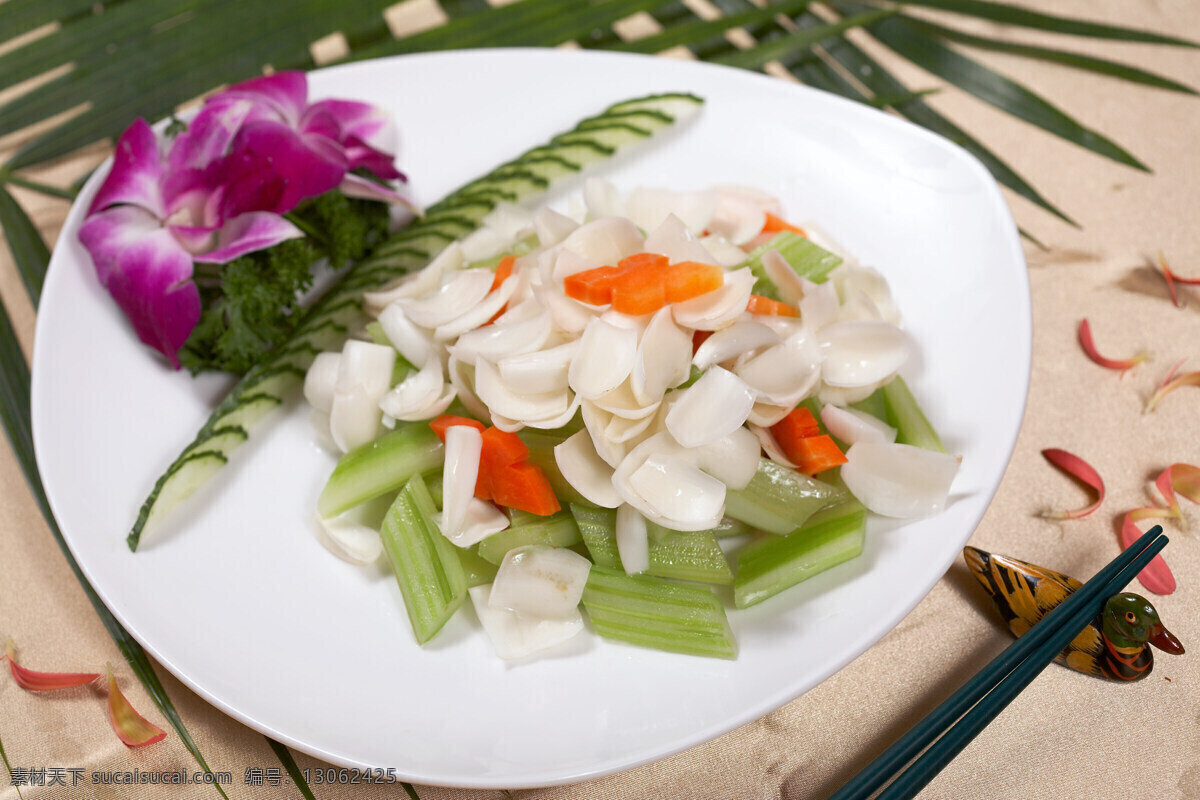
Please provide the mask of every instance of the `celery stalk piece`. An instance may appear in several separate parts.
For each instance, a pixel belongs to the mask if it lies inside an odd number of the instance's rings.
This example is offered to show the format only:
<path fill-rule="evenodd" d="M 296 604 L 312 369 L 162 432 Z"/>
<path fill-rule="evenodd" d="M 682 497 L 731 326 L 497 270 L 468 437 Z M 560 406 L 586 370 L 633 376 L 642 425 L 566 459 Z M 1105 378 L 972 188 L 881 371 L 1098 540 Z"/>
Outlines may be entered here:
<path fill-rule="evenodd" d="M 754 293 L 779 300 L 778 288 L 768 276 L 762 264 L 762 257 L 768 251 L 774 249 L 783 257 L 797 274 L 816 283 L 823 283 L 831 271 L 842 263 L 842 258 L 820 247 L 804 237 L 789 231 L 783 231 L 767 242 L 754 249 L 739 267 L 749 267 L 757 280 L 753 289 Z"/>
<path fill-rule="evenodd" d="M 520 431 L 519 436 L 529 449 L 528 461 L 542 470 L 559 500 L 564 503 L 589 503 L 586 499 L 566 480 L 558 466 L 553 449 L 580 428 L 575 428 L 574 421 L 558 431 L 533 431 L 526 429 Z"/>
<path fill-rule="evenodd" d="M 434 520 L 436 509 L 420 474 L 415 474 L 409 479 L 386 515 L 381 533 L 385 549 L 401 590 L 409 618 L 418 643 L 425 644 L 439 631 L 467 597 L 467 579 L 456 548 L 443 536 Z"/>
<path fill-rule="evenodd" d="M 478 547 L 479 556 L 486 561 L 498 566 L 508 551 L 516 547 L 537 544 L 542 544 L 557 547 L 571 547 L 581 541 L 580 532 L 573 516 L 566 509 L 545 517 L 518 510 L 510 510 L 511 526 L 480 541 Z"/>
<path fill-rule="evenodd" d="M 826 506 L 844 499 L 847 493 L 843 490 L 799 473 L 763 457 L 754 477 L 745 489 L 728 491 L 726 497 L 726 515 L 761 530 L 780 535 L 787 534 L 801 527 L 812 514 Z"/>
<path fill-rule="evenodd" d="M 745 608 L 760 602 L 812 576 L 861 554 L 865 534 L 866 510 L 857 500 L 849 499 L 814 514 L 803 527 L 785 536 L 775 537 L 748 549 L 738 556 L 737 575 L 733 583 L 736 608 Z"/>
<path fill-rule="evenodd" d="M 707 587 L 673 582 L 648 575 L 629 576 L 611 569 L 593 566 L 581 599 L 598 635 L 641 646 L 685 654 L 732 659 L 736 657 L 737 646 L 724 609 L 718 597 Z"/>
<path fill-rule="evenodd" d="M 385 492 L 398 489 L 415 475 L 441 467 L 444 460 L 444 446 L 426 423 L 405 424 L 372 442 L 350 451 L 341 458 L 318 498 L 318 510 L 322 517 L 332 517 Z"/>
<path fill-rule="evenodd" d="M 872 394 L 865 399 L 859 402 L 851 404 L 851 408 L 858 410 L 871 415 L 877 419 L 886 423 L 888 420 L 887 407 L 884 397 L 883 388 L 878 388 Z"/>
<path fill-rule="evenodd" d="M 898 374 L 894 380 L 881 389 L 887 416 L 886 422 L 897 429 L 896 443 L 906 444 L 946 454 L 946 450 L 940 438 L 926 417 L 903 379 Z"/>
<path fill-rule="evenodd" d="M 725 585 L 732 583 L 733 573 L 713 531 L 683 532 L 669 530 L 648 522 L 649 544 L 649 566 L 645 574 L 659 577 Z M 616 511 L 611 509 L 597 509 L 573 503 L 571 509 L 592 559 L 599 566 L 624 571 L 617 549 L 615 527 Z"/>
<path fill-rule="evenodd" d="M 497 566 L 479 556 L 477 552 L 477 547 L 455 549 L 464 572 L 468 588 L 491 583 L 494 581 L 498 568 Z"/>

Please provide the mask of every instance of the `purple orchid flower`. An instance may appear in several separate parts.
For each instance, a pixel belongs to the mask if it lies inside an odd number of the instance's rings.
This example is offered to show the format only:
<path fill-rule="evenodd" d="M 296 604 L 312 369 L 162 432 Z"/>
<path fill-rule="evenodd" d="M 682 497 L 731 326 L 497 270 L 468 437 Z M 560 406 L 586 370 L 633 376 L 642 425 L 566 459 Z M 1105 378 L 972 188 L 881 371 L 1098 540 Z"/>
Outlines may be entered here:
<path fill-rule="evenodd" d="M 174 180 L 162 158 L 156 136 L 146 121 L 139 119 L 124 132 L 117 143 L 112 170 L 96 196 L 78 237 L 92 255 L 99 279 L 131 321 L 140 340 L 161 352 L 178 369 L 178 352 L 201 317 L 199 292 L 192 280 L 194 262 L 224 264 L 244 254 L 304 235 L 297 227 L 271 211 L 247 209 L 233 216 L 222 214 L 219 200 L 224 194 L 221 187 L 198 182 Z"/>
<path fill-rule="evenodd" d="M 94 259 L 99 279 L 129 317 L 139 338 L 165 355 L 178 370 L 178 352 L 201 317 L 201 301 L 192 279 L 194 262 L 224 264 L 240 256 L 304 234 L 281 216 L 304 200 L 337 188 L 349 196 L 413 205 L 397 191 L 350 172 L 362 168 L 385 180 L 406 179 L 394 166 L 391 153 L 395 132 L 389 114 L 369 104 L 333 99 L 307 104 L 307 77 L 301 72 L 283 72 L 241 83 L 210 98 L 185 131 L 175 139 L 164 159 L 156 136 L 144 120 L 138 119 L 118 140 L 112 170 L 99 191 L 78 236 Z"/>

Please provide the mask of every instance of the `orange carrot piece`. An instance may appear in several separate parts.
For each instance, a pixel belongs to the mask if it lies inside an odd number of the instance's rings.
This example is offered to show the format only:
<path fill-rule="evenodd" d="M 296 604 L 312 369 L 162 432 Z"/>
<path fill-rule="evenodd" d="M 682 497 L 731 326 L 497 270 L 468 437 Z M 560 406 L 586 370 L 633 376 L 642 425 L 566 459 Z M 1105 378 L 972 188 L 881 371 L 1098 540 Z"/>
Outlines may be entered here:
<path fill-rule="evenodd" d="M 567 296 L 579 301 L 593 305 L 602 305 L 609 304 L 612 299 L 613 285 L 618 276 L 622 274 L 622 270 L 612 266 L 602 266 L 570 275 L 564 279 L 564 291 Z"/>
<path fill-rule="evenodd" d="M 652 265 L 632 268 L 623 273 L 615 280 L 612 290 L 612 307 L 615 311 L 636 316 L 652 313 L 662 308 L 666 301 L 665 273 L 661 268 Z"/>
<path fill-rule="evenodd" d="M 799 311 L 794 307 L 786 303 L 769 298 L 761 295 L 751 294 L 746 310 L 752 314 L 776 316 L 799 316 Z"/>
<path fill-rule="evenodd" d="M 808 238 L 805 230 L 789 223 L 774 214 L 767 212 L 765 222 L 761 232 L 764 233 L 778 233 L 784 231 L 789 231 Z"/>
<path fill-rule="evenodd" d="M 459 416 L 444 414 L 435 418 L 428 423 L 434 432 L 444 443 L 446 436 L 445 432 L 448 427 L 456 425 L 465 425 L 476 428 L 482 433 L 485 431 L 485 426 L 477 420 Z"/>
<path fill-rule="evenodd" d="M 803 438 L 798 440 L 795 454 L 785 451 L 790 459 L 797 464 L 797 471 L 810 475 L 821 472 L 836 466 L 846 463 L 847 459 L 830 436 L 826 435 L 819 435 Z"/>
<path fill-rule="evenodd" d="M 493 283 L 489 291 L 495 291 L 512 273 L 516 258 L 510 254 L 501 259 L 496 268 Z"/>
<path fill-rule="evenodd" d="M 665 286 L 665 298 L 667 303 L 680 302 L 714 291 L 723 285 L 723 270 L 718 266 L 687 261 L 669 265 L 666 271 Z"/>
<path fill-rule="evenodd" d="M 559 511 L 561 507 L 545 474 L 534 464 L 523 461 L 497 470 L 491 476 L 492 499 L 499 505 L 524 511 L 541 516 L 548 516 Z"/>
<path fill-rule="evenodd" d="M 646 252 L 642 252 L 622 259 L 618 262 L 618 268 L 623 271 L 627 271 L 635 269 L 664 269 L 668 267 L 669 263 L 668 257 L 664 255 Z"/>
<path fill-rule="evenodd" d="M 772 435 L 780 446 L 787 458 L 794 463 L 798 463 L 804 452 L 800 444 L 801 440 L 820 434 L 819 424 L 808 408 L 801 407 L 793 410 L 779 422 L 770 428 Z"/>
<path fill-rule="evenodd" d="M 702 344 L 713 334 L 713 331 L 699 330 L 695 330 L 693 336 L 693 354 L 697 351 Z"/>
<path fill-rule="evenodd" d="M 529 456 L 529 449 L 517 434 L 503 431 L 494 427 L 490 427 L 483 431 L 483 443 L 481 457 L 481 465 L 486 464 L 490 468 L 496 468 L 509 466 L 524 461 Z"/>

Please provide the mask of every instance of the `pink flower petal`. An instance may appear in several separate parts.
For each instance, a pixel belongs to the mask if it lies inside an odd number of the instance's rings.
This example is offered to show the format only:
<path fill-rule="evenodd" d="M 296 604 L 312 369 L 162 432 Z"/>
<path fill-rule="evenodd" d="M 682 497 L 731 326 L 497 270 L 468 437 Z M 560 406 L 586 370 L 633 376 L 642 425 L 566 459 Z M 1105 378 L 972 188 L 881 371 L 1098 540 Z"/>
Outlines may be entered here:
<path fill-rule="evenodd" d="M 1099 353 L 1094 343 L 1088 320 L 1084 319 L 1079 323 L 1078 336 L 1081 345 L 1088 357 L 1095 363 L 1105 368 L 1124 371 L 1146 360 L 1146 353 L 1140 353 L 1131 359 L 1118 360 L 1106 358 Z"/>
<path fill-rule="evenodd" d="M 140 747 L 155 743 L 165 738 L 166 732 L 145 720 L 132 706 L 120 691 L 110 666 L 107 670 L 108 700 L 110 724 L 123 743 L 130 747 Z"/>
<path fill-rule="evenodd" d="M 85 685 L 101 677 L 96 673 L 58 673 L 37 671 L 25 668 L 15 661 L 14 645 L 11 639 L 7 642 L 3 658 L 7 659 L 11 673 L 14 679 L 21 688 L 31 691 L 45 691 L 72 688 Z"/>
<path fill-rule="evenodd" d="M 1077 519 L 1087 516 L 1099 508 L 1105 497 L 1106 492 L 1104 483 L 1101 477 L 1093 467 L 1082 459 L 1064 450 L 1051 448 L 1042 451 L 1043 456 L 1054 465 L 1072 477 L 1097 491 L 1097 500 L 1091 505 L 1075 511 L 1044 511 L 1042 517 L 1054 519 Z"/>
<path fill-rule="evenodd" d="M 230 155 L 221 160 L 218 170 L 221 180 L 215 182 L 227 185 L 220 214 L 220 219 L 229 219 L 249 211 L 269 211 L 284 213 L 292 209 L 302 200 L 322 194 L 338 186 L 346 170 L 346 162 L 338 153 L 326 151 L 318 152 L 298 134 L 283 123 L 262 121 L 249 124 L 239 132 Z"/>
<path fill-rule="evenodd" d="M 340 191 L 348 197 L 352 197 L 400 204 L 419 216 L 423 214 L 422 210 L 411 199 L 391 188 L 347 172 L 338 187 Z"/>
<path fill-rule="evenodd" d="M 1176 588 L 1176 582 L 1174 577 L 1162 556 L 1158 555 L 1139 573 L 1138 579 L 1146 589 L 1156 594 L 1165 595 L 1173 593 Z M 1121 535 L 1123 546 L 1127 548 L 1133 544 L 1143 533 L 1134 522 L 1133 516 L 1138 512 L 1131 512 L 1126 515 L 1122 526 Z M 1153 510 L 1158 511 L 1165 511 L 1161 509 L 1139 509 L 1139 511 Z"/>
<path fill-rule="evenodd" d="M 249 212 L 228 221 L 217 232 L 216 246 L 213 250 L 195 256 L 196 262 L 224 264 L 247 253 L 268 248 L 283 241 L 304 236 L 301 230 L 281 216 L 268 212 Z"/>
<path fill-rule="evenodd" d="M 281 119 L 293 127 L 298 125 L 304 112 L 307 100 L 307 76 L 301 71 L 281 71 L 268 76 L 252 79 L 235 85 L 215 96 L 212 101 L 224 101 L 230 99 L 247 99 L 257 103 L 265 103 L 278 113 Z"/>
<path fill-rule="evenodd" d="M 202 169 L 217 158 L 225 154 L 241 126 L 249 120 L 257 105 L 249 99 L 225 97 L 208 102 L 172 144 L 167 157 L 168 168 L 171 173 L 183 169 Z"/>
<path fill-rule="evenodd" d="M 308 132 L 309 120 L 327 113 L 336 122 L 340 133 L 336 138 L 344 144 L 349 138 L 354 138 L 363 145 L 384 153 L 395 153 L 396 132 L 391 115 L 381 108 L 362 102 L 334 99 L 328 99 L 314 103 L 308 107 L 300 126 L 301 131 Z"/>
<path fill-rule="evenodd" d="M 119 204 L 130 204 L 142 207 L 160 218 L 165 217 L 165 207 L 159 186 L 163 173 L 158 142 L 154 132 L 144 120 L 139 118 L 120 136 L 115 149 L 113 167 L 92 202 L 89 214 L 95 213 Z"/>
<path fill-rule="evenodd" d="M 107 287 L 111 274 L 116 267 L 119 256 L 130 245 L 162 228 L 161 222 L 152 213 L 137 206 L 125 205 L 115 207 L 90 215 L 82 225 L 78 234 L 81 242 L 91 255 L 100 283 Z"/>
<path fill-rule="evenodd" d="M 191 256 L 166 228 L 140 237 L 122 250 L 108 276 L 106 287 L 131 322 L 140 340 L 163 354 L 175 368 L 180 367 L 177 354 L 200 318 L 201 306 L 198 290 L 191 280 L 193 265 Z"/>

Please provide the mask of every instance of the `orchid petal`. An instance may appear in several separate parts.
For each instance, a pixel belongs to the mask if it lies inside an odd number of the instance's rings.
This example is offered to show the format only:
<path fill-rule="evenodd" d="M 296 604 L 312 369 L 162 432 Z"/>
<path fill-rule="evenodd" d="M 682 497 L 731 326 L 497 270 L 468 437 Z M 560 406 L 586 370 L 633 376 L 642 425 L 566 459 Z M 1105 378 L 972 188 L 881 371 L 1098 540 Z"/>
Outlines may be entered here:
<path fill-rule="evenodd" d="M 423 215 L 423 210 L 415 201 L 394 189 L 387 186 L 351 173 L 346 173 L 337 188 L 345 195 L 349 197 L 399 204 L 410 210 L 419 216 Z"/>
<path fill-rule="evenodd" d="M 1161 555 L 1157 555 L 1138 575 L 1138 579 L 1146 589 L 1156 594 L 1165 595 L 1173 593 L 1176 588 L 1176 581 L 1170 569 Z M 1124 517 L 1121 532 L 1121 539 L 1124 547 L 1128 548 L 1144 534 L 1134 523 L 1134 516 L 1136 512 L 1131 512 Z"/>
<path fill-rule="evenodd" d="M 346 162 L 335 154 L 311 147 L 309 142 L 283 123 L 263 120 L 245 125 L 234 140 L 232 152 L 218 163 L 219 175 L 228 186 L 221 208 L 221 219 L 227 219 L 249 211 L 271 211 L 283 213 L 292 209 L 302 200 L 322 194 L 338 186 L 346 173 Z"/>
<path fill-rule="evenodd" d="M 280 71 L 270 75 L 252 79 L 235 85 L 215 96 L 212 101 L 234 99 L 247 99 L 253 102 L 266 104 L 278 113 L 282 119 L 294 127 L 300 122 L 307 100 L 307 79 L 305 73 L 300 71 Z"/>
<path fill-rule="evenodd" d="M 116 680 L 110 667 L 107 672 L 110 723 L 120 739 L 129 747 L 140 747 L 160 741 L 166 737 L 165 731 L 150 723 L 137 712 L 119 690 Z"/>
<path fill-rule="evenodd" d="M 1088 320 L 1084 319 L 1079 323 L 1078 334 L 1080 344 L 1089 358 L 1095 363 L 1105 368 L 1124 371 L 1129 369 L 1146 360 L 1148 355 L 1142 352 L 1129 359 L 1118 360 L 1106 358 L 1099 353 L 1094 343 Z"/>
<path fill-rule="evenodd" d="M 98 673 L 58 673 L 37 671 L 25 668 L 16 662 L 13 642 L 10 638 L 6 645 L 4 657 L 9 663 L 10 671 L 14 679 L 21 688 L 31 691 L 44 691 L 71 688 L 85 685 L 101 677 Z"/>
<path fill-rule="evenodd" d="M 250 252 L 266 249 L 286 240 L 304 237 L 304 232 L 282 217 L 266 211 L 245 213 L 230 220 L 216 232 L 217 238 L 215 249 L 195 256 L 196 262 L 224 264 Z"/>
<path fill-rule="evenodd" d="M 144 213 L 139 218 L 137 209 L 117 208 L 92 217 L 81 227 L 80 238 L 89 250 L 101 252 L 105 264 L 97 259 L 97 269 L 102 282 L 130 320 L 140 340 L 163 353 L 175 368 L 179 366 L 177 354 L 199 320 L 201 307 L 198 290 L 191 280 L 193 268 L 191 256 L 167 229 L 147 230 Z"/>
<path fill-rule="evenodd" d="M 131 204 L 145 209 L 161 219 L 166 216 L 160 184 L 164 172 L 157 139 L 154 132 L 144 120 L 139 117 L 120 137 L 115 148 L 113 166 L 90 206 L 89 214 L 120 204 Z"/>
<path fill-rule="evenodd" d="M 1049 448 L 1042 451 L 1043 456 L 1054 465 L 1072 477 L 1095 490 L 1098 496 L 1092 505 L 1075 511 L 1044 511 L 1042 517 L 1053 519 L 1077 519 L 1087 516 L 1099 508 L 1105 497 L 1106 492 L 1104 483 L 1098 472 L 1089 464 L 1079 457 L 1060 449 Z"/>
<path fill-rule="evenodd" d="M 209 101 L 188 125 L 187 130 L 177 136 L 170 148 L 167 158 L 168 173 L 186 169 L 201 169 L 227 153 L 232 142 L 243 125 L 251 120 L 267 118 L 250 99 L 219 96 Z"/>

